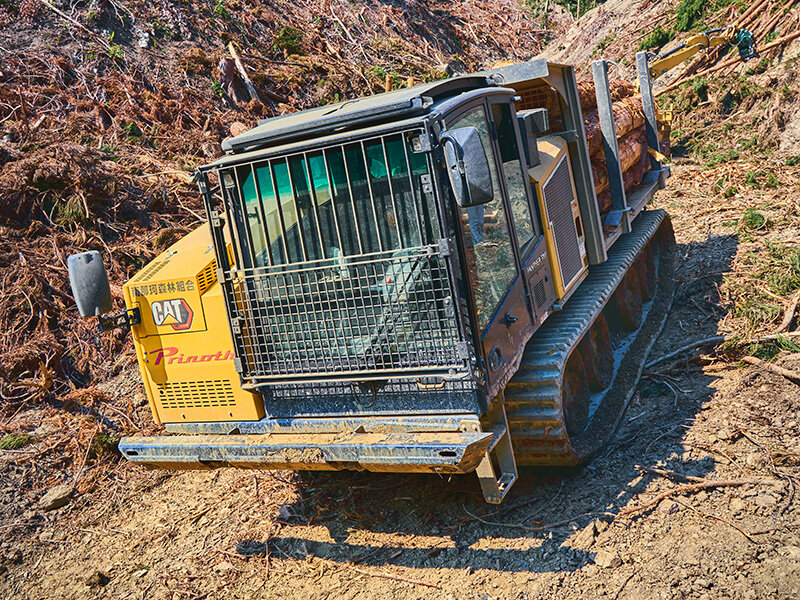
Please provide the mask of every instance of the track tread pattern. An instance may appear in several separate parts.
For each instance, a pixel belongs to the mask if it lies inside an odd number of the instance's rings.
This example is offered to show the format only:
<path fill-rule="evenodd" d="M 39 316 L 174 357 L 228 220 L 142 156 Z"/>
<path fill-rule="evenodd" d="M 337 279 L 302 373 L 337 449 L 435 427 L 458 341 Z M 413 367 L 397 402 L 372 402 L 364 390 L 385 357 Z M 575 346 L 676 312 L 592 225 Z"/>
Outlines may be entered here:
<path fill-rule="evenodd" d="M 565 366 L 570 355 L 608 302 L 639 254 L 655 236 L 662 224 L 670 222 L 666 211 L 652 210 L 641 213 L 633 223 L 632 232 L 619 238 L 609 252 L 607 261 L 590 269 L 590 273 L 561 311 L 553 314 L 534 335 L 526 347 L 518 370 L 507 385 L 504 391 L 507 418 L 517 459 L 520 464 L 537 465 L 575 465 L 586 457 L 575 451 L 567 433 L 563 413 L 562 400 Z M 648 319 L 660 316 L 648 314 Z"/>

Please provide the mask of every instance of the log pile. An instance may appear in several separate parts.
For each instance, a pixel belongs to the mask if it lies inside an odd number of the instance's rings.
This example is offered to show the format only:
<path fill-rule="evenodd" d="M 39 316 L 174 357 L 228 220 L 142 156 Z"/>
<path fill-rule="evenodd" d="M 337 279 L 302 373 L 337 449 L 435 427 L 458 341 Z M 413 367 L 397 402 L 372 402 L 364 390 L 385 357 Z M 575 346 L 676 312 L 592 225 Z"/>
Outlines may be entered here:
<path fill-rule="evenodd" d="M 625 189 L 626 193 L 639 184 L 649 169 L 644 123 L 645 119 L 640 95 L 636 94 L 633 83 L 620 80 L 612 80 L 609 85 L 613 104 L 613 111 Z M 578 88 L 584 122 L 584 126 L 591 162 L 596 194 L 603 215 L 611 210 L 612 202 L 609 186 L 609 180 L 597 107 L 594 84 L 591 80 L 581 80 L 578 84 Z"/>

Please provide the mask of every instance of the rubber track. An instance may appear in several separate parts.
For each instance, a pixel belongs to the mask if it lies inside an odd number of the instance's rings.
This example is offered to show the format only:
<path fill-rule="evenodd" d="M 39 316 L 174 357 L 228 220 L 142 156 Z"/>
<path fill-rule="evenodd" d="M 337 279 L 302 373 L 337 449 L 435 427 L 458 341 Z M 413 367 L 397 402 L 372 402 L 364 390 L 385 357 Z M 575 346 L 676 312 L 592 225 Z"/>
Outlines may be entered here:
<path fill-rule="evenodd" d="M 607 261 L 591 268 L 588 276 L 565 305 L 564 309 L 551 315 L 528 343 L 519 368 L 504 390 L 507 417 L 517 462 L 523 465 L 575 465 L 585 460 L 611 436 L 638 382 L 646 355 L 660 332 L 670 307 L 674 286 L 673 268 L 674 240 L 670 219 L 666 211 L 652 210 L 641 213 L 634 222 L 630 233 L 619 238 L 609 251 Z M 657 276 L 658 286 L 655 297 L 643 307 L 647 312 L 639 329 L 628 334 L 623 340 L 629 343 L 599 406 L 586 429 L 574 439 L 568 439 L 562 408 L 562 385 L 568 358 L 608 302 L 641 251 L 656 235 L 668 237 L 660 253 Z"/>

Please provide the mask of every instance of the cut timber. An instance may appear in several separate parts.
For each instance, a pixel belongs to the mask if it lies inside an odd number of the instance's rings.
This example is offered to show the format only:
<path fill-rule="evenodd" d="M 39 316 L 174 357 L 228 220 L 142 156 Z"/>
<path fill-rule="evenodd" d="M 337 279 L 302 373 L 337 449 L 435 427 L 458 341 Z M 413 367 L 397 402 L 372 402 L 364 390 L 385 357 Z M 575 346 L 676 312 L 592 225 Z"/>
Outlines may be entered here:
<path fill-rule="evenodd" d="M 637 95 L 624 98 L 613 104 L 613 112 L 617 138 L 620 139 L 628 133 L 644 125 L 645 120 L 641 97 Z M 598 112 L 594 110 L 584 115 L 584 127 L 590 156 L 594 157 L 602 155 L 603 143 Z"/>
<path fill-rule="evenodd" d="M 579 96 L 582 110 L 585 113 L 597 109 L 597 103 L 594 82 L 590 79 L 583 79 L 577 83 Z M 612 101 L 616 102 L 624 98 L 635 94 L 636 89 L 633 83 L 625 80 L 618 79 L 614 79 L 609 82 L 609 88 Z"/>
<path fill-rule="evenodd" d="M 255 100 L 260 102 L 260 98 L 244 68 L 244 67 L 232 41 L 228 45 L 228 49 L 238 71 L 244 82 L 246 88 L 251 100 Z"/>

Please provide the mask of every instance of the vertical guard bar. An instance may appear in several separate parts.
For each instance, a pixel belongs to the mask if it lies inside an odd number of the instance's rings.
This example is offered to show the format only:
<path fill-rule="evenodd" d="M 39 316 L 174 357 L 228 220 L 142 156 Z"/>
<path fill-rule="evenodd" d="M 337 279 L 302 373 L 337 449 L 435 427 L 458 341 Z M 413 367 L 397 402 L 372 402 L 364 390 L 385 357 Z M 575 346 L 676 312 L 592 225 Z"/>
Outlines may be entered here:
<path fill-rule="evenodd" d="M 276 212 L 281 230 L 281 234 L 282 246 L 284 250 L 284 259 L 287 264 L 291 262 L 291 256 L 288 250 L 288 246 L 287 233 L 284 219 L 283 210 L 282 199 L 278 191 L 276 172 L 271 159 L 268 163 L 270 177 L 276 204 Z"/>
<path fill-rule="evenodd" d="M 608 71 L 609 62 L 604 59 L 592 61 L 592 70 L 604 151 L 612 201 L 612 210 L 606 217 L 604 223 L 615 227 L 622 224 L 624 234 L 631 231 L 627 200 L 624 187 L 622 168 L 620 162 L 619 150 L 612 101 L 609 88 Z"/>
<path fill-rule="evenodd" d="M 255 163 L 251 163 L 250 167 L 254 182 L 256 193 L 259 212 L 262 223 L 266 250 L 269 266 L 275 264 L 272 254 L 270 241 L 269 228 L 268 229 L 266 214 L 264 210 L 263 201 L 260 185 L 255 167 Z"/>
<path fill-rule="evenodd" d="M 656 107 L 652 87 L 652 81 L 650 77 L 648 55 L 647 51 L 640 51 L 636 53 L 636 62 L 638 77 L 644 112 L 647 141 L 649 148 L 657 152 L 660 152 L 660 143 L 657 124 Z M 655 171 L 661 169 L 661 162 L 654 156 L 650 153 L 651 169 Z"/>
<path fill-rule="evenodd" d="M 227 245 L 225 241 L 223 229 L 224 225 L 221 221 L 220 216 L 214 209 L 213 192 L 210 187 L 207 171 L 200 171 L 198 185 L 202 196 L 212 236 L 212 240 L 218 269 L 220 268 L 227 272 L 230 268 L 227 250 Z M 213 217 L 216 213 L 216 219 Z"/>

